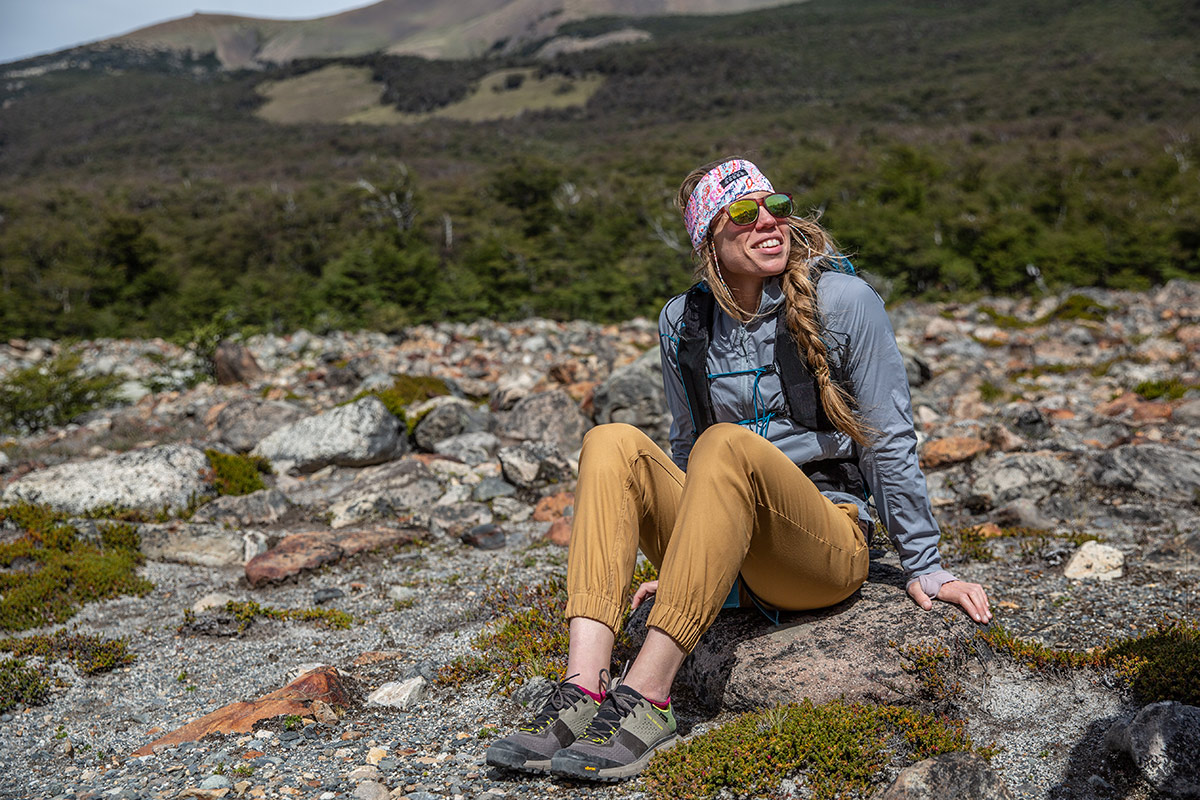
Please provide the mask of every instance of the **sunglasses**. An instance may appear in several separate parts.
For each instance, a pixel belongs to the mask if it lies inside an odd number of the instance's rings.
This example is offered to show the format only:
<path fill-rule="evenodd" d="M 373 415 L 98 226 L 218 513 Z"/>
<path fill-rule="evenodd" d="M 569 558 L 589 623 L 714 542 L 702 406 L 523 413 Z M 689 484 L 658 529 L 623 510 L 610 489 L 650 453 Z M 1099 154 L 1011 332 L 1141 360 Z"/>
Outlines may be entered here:
<path fill-rule="evenodd" d="M 758 218 L 760 206 L 766 209 L 771 216 L 777 219 L 783 219 L 791 216 L 794 212 L 794 203 L 792 197 L 785 193 L 773 193 L 764 197 L 739 199 L 729 204 L 725 209 L 732 223 L 739 226 L 747 226 L 755 223 Z"/>

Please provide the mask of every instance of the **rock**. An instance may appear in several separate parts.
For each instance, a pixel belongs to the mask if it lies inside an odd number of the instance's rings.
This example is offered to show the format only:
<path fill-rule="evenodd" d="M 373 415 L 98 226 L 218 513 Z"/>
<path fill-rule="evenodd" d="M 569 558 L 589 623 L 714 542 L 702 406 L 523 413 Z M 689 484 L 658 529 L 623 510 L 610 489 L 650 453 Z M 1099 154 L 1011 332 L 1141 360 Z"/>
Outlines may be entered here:
<path fill-rule="evenodd" d="M 347 775 L 347 779 L 354 782 L 369 780 L 377 780 L 380 776 L 380 771 L 376 766 L 368 764 L 359 766 L 351 770 Z"/>
<path fill-rule="evenodd" d="M 292 506 L 285 494 L 277 489 L 266 489 L 240 496 L 230 495 L 218 497 L 198 509 L 192 517 L 193 522 L 209 522 L 241 527 L 274 524 L 284 517 Z"/>
<path fill-rule="evenodd" d="M 426 696 L 428 688 L 428 682 L 423 676 L 419 675 L 401 682 L 389 682 L 382 685 L 368 696 L 367 701 L 369 705 L 380 705 L 406 710 L 422 700 Z"/>
<path fill-rule="evenodd" d="M 457 502 L 452 504 L 438 505 L 431 509 L 429 517 L 431 524 L 442 529 L 451 536 L 458 536 L 469 529 L 492 522 L 492 515 L 487 506 L 479 503 L 467 502 Z"/>
<path fill-rule="evenodd" d="M 367 763 L 370 765 L 378 765 L 387 755 L 387 750 L 379 747 L 373 747 L 368 750 L 366 758 Z"/>
<path fill-rule="evenodd" d="M 549 443 L 525 442 L 514 446 L 502 448 L 497 455 L 501 463 L 503 475 L 510 483 L 522 488 L 533 488 L 569 479 L 572 473 L 570 465 L 557 447 Z"/>
<path fill-rule="evenodd" d="M 71 462 L 32 472 L 9 485 L 3 492 L 3 503 L 10 504 L 19 501 L 47 505 L 70 514 L 82 514 L 107 506 L 157 512 L 165 508 L 177 511 L 187 508 L 193 498 L 211 493 L 208 458 L 197 448 L 183 444 L 169 444 L 124 453 L 88 462 Z"/>
<path fill-rule="evenodd" d="M 432 406 L 420 419 L 414 429 L 413 435 L 418 447 L 427 451 L 433 451 L 438 442 L 461 434 L 486 432 L 490 424 L 490 413 L 478 408 L 467 400 L 453 397 L 440 397 L 429 401 Z"/>
<path fill-rule="evenodd" d="M 386 503 L 385 507 L 396 513 L 424 510 L 438 500 L 444 492 L 442 485 L 432 471 L 424 464 L 412 457 L 360 470 L 351 485 L 342 490 L 336 497 L 337 503 L 350 503 L 356 500 L 364 500 L 374 505 L 381 497 Z"/>
<path fill-rule="evenodd" d="M 532 518 L 536 521 L 544 522 L 553 521 L 567 514 L 569 510 L 572 510 L 575 502 L 574 493 L 567 491 L 544 497 L 538 502 L 534 510 Z"/>
<path fill-rule="evenodd" d="M 252 587 L 286 578 L 305 570 L 310 570 L 361 552 L 414 541 L 422 533 L 416 529 L 382 529 L 345 532 L 326 532 L 322 531 L 291 534 L 283 539 L 275 548 L 252 559 L 245 564 L 245 574 Z"/>
<path fill-rule="evenodd" d="M 486 477 L 472 490 L 471 499 L 477 502 L 486 502 L 499 497 L 513 496 L 517 491 L 515 487 L 498 477 Z"/>
<path fill-rule="evenodd" d="M 639 428 L 656 440 L 665 441 L 670 423 L 670 416 L 666 405 L 661 368 L 661 358 L 658 348 L 651 348 L 634 362 L 614 370 L 609 377 L 596 387 L 592 399 L 596 424 L 623 422 Z"/>
<path fill-rule="evenodd" d="M 1175 407 L 1171 414 L 1171 421 L 1176 424 L 1189 427 L 1200 428 L 1200 398 L 1186 400 Z"/>
<path fill-rule="evenodd" d="M 338 588 L 334 587 L 327 587 L 316 590 L 313 595 L 313 601 L 314 605 L 320 605 L 345 597 L 345 592 Z"/>
<path fill-rule="evenodd" d="M 1200 750 L 1200 708 L 1173 701 L 1163 701 L 1144 706 L 1129 723 L 1114 723 L 1107 733 L 1105 743 L 1110 750 L 1123 752 L 1129 755 L 1147 782 L 1164 797 L 1177 798 L 1200 798 L 1200 759 L 1196 758 Z"/>
<path fill-rule="evenodd" d="M 196 524 L 176 522 L 161 524 L 142 524 L 137 526 L 141 551 L 149 558 L 154 560 L 213 567 L 242 565 L 257 552 L 257 539 L 250 532 L 232 529 L 220 524 Z"/>
<path fill-rule="evenodd" d="M 1158 499 L 1191 503 L 1197 499 L 1197 489 L 1200 485 L 1200 453 L 1160 444 L 1123 445 L 1099 454 L 1091 471 L 1091 478 L 1101 487 L 1136 490 Z"/>
<path fill-rule="evenodd" d="M 367 396 L 351 404 L 337 407 L 323 414 L 299 420 L 270 434 L 255 447 L 253 453 L 275 462 L 288 462 L 301 472 L 312 472 L 331 464 L 343 466 L 368 466 L 388 461 L 402 454 L 407 440 L 399 435 L 400 423 L 376 396 Z"/>
<path fill-rule="evenodd" d="M 583 435 L 591 426 L 590 422 L 580 411 L 574 400 L 564 390 L 553 390 L 529 396 L 518 401 L 511 410 L 502 416 L 499 434 L 518 440 L 553 443 L 569 453 L 580 448 Z"/>
<path fill-rule="evenodd" d="M 210 592 L 196 601 L 191 607 L 193 612 L 199 614 L 214 609 L 219 609 L 224 607 L 227 603 L 237 600 L 232 596 L 222 592 Z"/>
<path fill-rule="evenodd" d="M 135 751 L 134 756 L 151 755 L 159 750 L 186 742 L 197 741 L 210 733 L 250 733 L 261 720 L 290 715 L 307 716 L 312 710 L 313 704 L 317 702 L 344 707 L 352 705 L 354 692 L 347 680 L 335 669 L 333 667 L 308 673 L 295 681 L 254 701 L 232 703 L 155 740 Z"/>
<path fill-rule="evenodd" d="M 561 517 L 553 522 L 547 532 L 545 537 L 553 544 L 564 547 L 569 545 L 571 536 L 573 529 L 573 517 Z"/>
<path fill-rule="evenodd" d="M 388 800 L 391 796 L 387 788 L 383 785 L 375 781 L 368 780 L 360 782 L 353 792 L 353 797 L 359 800 Z"/>
<path fill-rule="evenodd" d="M 461 542 L 482 550 L 494 550 L 504 548 L 506 541 L 506 537 L 502 528 L 494 523 L 486 523 L 472 528 L 460 536 Z"/>
<path fill-rule="evenodd" d="M 308 413 L 291 403 L 258 399 L 246 399 L 232 402 L 222 409 L 214 422 L 213 432 L 217 439 L 237 452 L 249 452 L 264 438 L 280 428 L 306 417 Z"/>
<path fill-rule="evenodd" d="M 500 497 L 491 502 L 494 517 L 504 520 L 516 522 L 522 522 L 530 518 L 533 511 L 532 507 L 516 499 L 508 497 Z"/>
<path fill-rule="evenodd" d="M 200 783 L 199 788 L 206 790 L 225 788 L 233 786 L 231 780 L 223 775 L 211 775 Z"/>
<path fill-rule="evenodd" d="M 1072 556 L 1064 571 L 1064 576 L 1070 579 L 1082 579 L 1093 578 L 1105 581 L 1122 577 L 1123 573 L 1124 556 L 1121 551 L 1113 547 L 1089 539 Z"/>
<path fill-rule="evenodd" d="M 1022 498 L 1038 501 L 1057 491 L 1074 480 L 1074 470 L 1053 456 L 1042 453 L 1017 453 L 1000 455 L 982 462 L 976 461 L 973 468 L 977 476 L 974 486 L 974 493 L 984 498 L 991 504 L 1003 504 Z"/>
<path fill-rule="evenodd" d="M 340 529 L 369 520 L 381 519 L 394 515 L 396 511 L 388 498 L 376 493 L 370 493 L 339 501 L 329 505 L 327 512 L 329 518 L 328 525 L 334 529 Z"/>
<path fill-rule="evenodd" d="M 871 800 L 949 800 L 953 798 L 976 800 L 1013 800 L 1013 795 L 1001 780 L 992 770 L 984 758 L 974 753 L 957 751 L 942 754 L 917 763 L 901 771 L 894 782 L 886 789 L 874 795 Z"/>
<path fill-rule="evenodd" d="M 847 701 L 892 701 L 920 694 L 916 679 L 903 670 L 893 642 L 951 646 L 971 639 L 978 627 L 963 613 L 949 607 L 930 614 L 915 608 L 905 592 L 903 577 L 894 566 L 872 562 L 868 582 L 850 598 L 830 608 L 804 612 L 784 612 L 777 628 L 754 608 L 723 611 L 682 666 L 678 679 L 711 708 L 744 710 L 810 698 L 817 704 L 843 697 Z M 636 648 L 643 636 L 647 602 L 637 609 L 627 628 Z M 966 653 L 963 660 L 979 665 L 977 653 Z"/>
<path fill-rule="evenodd" d="M 908 383 L 910 387 L 919 387 L 929 382 L 933 374 L 930 365 L 916 349 L 905 343 L 899 343 L 899 349 L 903 359 Z"/>
<path fill-rule="evenodd" d="M 952 464 L 971 460 L 977 455 L 986 452 L 989 448 L 988 443 L 980 439 L 972 437 L 947 437 L 947 438 L 931 441 L 923 448 L 921 456 L 921 465 L 927 469 L 935 469 Z"/>
<path fill-rule="evenodd" d="M 1032 529 L 1047 530 L 1055 527 L 1056 521 L 1041 511 L 1033 501 L 1023 498 L 1019 498 L 997 510 L 994 515 L 996 522 L 1002 525 L 1023 527 Z"/>
<path fill-rule="evenodd" d="M 436 453 L 457 459 L 462 462 L 473 466 L 490 460 L 500 446 L 500 440 L 494 434 L 486 432 L 464 433 L 444 439 L 435 443 L 432 449 Z"/>
<path fill-rule="evenodd" d="M 222 386 L 240 383 L 254 383 L 262 380 L 263 373 L 254 357 L 244 346 L 225 339 L 217 345 L 213 358 L 214 376 L 217 384 Z"/>

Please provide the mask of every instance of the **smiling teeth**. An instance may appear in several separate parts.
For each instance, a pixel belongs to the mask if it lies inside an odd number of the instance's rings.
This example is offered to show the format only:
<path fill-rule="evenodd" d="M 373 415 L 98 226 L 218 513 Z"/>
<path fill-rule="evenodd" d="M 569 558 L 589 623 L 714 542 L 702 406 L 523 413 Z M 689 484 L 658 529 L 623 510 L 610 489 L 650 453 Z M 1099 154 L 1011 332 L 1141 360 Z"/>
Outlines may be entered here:
<path fill-rule="evenodd" d="M 780 246 L 782 243 L 781 239 L 773 238 L 764 241 L 754 246 L 754 249 L 766 248 Z"/>

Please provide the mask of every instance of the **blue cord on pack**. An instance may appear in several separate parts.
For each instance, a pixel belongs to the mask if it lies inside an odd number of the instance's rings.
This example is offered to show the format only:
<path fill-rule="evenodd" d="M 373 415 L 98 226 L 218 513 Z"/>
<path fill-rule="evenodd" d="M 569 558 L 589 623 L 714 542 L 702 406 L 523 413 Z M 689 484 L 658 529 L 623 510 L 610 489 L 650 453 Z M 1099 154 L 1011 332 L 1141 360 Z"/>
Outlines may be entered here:
<path fill-rule="evenodd" d="M 762 376 L 774 372 L 774 364 L 753 369 L 718 373 L 711 373 L 706 376 L 710 381 L 716 378 L 725 377 L 732 377 L 753 374 L 755 377 L 752 389 L 753 407 L 754 417 L 747 419 L 739 420 L 736 424 L 743 425 L 751 428 L 761 436 L 766 437 L 769 424 L 775 416 L 775 411 L 764 411 L 759 386 Z"/>

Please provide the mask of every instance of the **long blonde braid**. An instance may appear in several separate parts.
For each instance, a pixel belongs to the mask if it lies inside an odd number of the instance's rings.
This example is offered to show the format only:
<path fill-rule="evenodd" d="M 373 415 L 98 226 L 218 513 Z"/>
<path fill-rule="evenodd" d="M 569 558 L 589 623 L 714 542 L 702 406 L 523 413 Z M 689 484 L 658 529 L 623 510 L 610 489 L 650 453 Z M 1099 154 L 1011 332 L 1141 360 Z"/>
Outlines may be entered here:
<path fill-rule="evenodd" d="M 831 423 L 861 446 L 869 446 L 873 432 L 859 420 L 854 408 L 854 399 L 832 377 L 827 346 L 821 335 L 822 328 L 816 296 L 816 285 L 812 277 L 826 256 L 837 252 L 832 238 L 815 220 L 794 216 L 789 219 L 790 246 L 788 262 L 781 279 L 785 300 L 785 321 L 797 344 L 799 353 L 815 377 L 822 405 Z M 696 280 L 705 280 L 719 305 L 728 315 L 744 324 L 754 319 L 757 313 L 740 308 L 721 275 L 710 233 L 706 247 L 693 253 Z M 722 159 L 692 171 L 685 179 L 676 198 L 676 204 L 682 211 L 696 185 L 712 168 L 730 159 Z"/>

